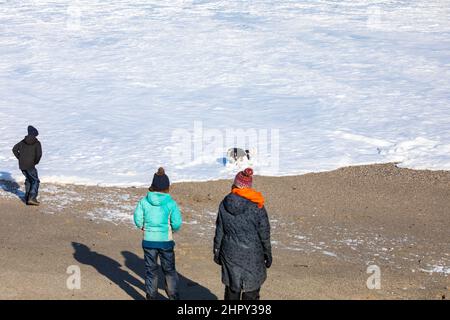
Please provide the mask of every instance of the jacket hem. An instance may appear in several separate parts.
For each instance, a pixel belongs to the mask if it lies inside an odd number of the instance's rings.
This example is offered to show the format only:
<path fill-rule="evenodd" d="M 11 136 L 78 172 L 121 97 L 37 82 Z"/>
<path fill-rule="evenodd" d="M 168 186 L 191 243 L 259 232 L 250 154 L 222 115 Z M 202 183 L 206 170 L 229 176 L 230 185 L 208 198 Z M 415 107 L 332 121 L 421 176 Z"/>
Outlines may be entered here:
<path fill-rule="evenodd" d="M 175 242 L 173 241 L 151 241 L 143 240 L 142 242 L 142 246 L 143 248 L 152 249 L 171 249 L 175 247 Z"/>

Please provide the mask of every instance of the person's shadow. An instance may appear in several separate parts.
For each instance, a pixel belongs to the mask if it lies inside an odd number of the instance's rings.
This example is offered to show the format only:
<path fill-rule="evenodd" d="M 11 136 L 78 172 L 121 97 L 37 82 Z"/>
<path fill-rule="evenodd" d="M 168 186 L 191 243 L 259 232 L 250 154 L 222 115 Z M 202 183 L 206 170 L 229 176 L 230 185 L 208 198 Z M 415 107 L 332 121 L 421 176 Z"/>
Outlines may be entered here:
<path fill-rule="evenodd" d="M 9 172 L 0 172 L 0 189 L 4 191 L 12 194 L 16 196 L 25 203 L 25 194 L 24 192 L 20 190 L 20 185 L 17 183 Z"/>
<path fill-rule="evenodd" d="M 187 300 L 218 300 L 218 297 L 205 287 L 196 282 L 189 279 L 178 273 L 179 277 L 179 285 L 180 299 Z M 138 256 L 134 253 L 127 251 L 123 251 L 122 254 L 125 259 L 125 266 L 139 276 L 145 281 L 145 264 L 144 259 Z M 159 270 L 158 284 L 160 289 L 164 290 L 164 278 L 161 267 Z"/>
<path fill-rule="evenodd" d="M 145 290 L 143 283 L 121 268 L 121 264 L 111 258 L 91 250 L 89 247 L 83 244 L 72 242 L 72 245 L 75 251 L 73 255 L 75 259 L 80 263 L 93 266 L 98 272 L 120 287 L 124 291 L 131 297 L 134 299 L 142 300 L 144 298 L 134 287 L 140 288 L 141 290 Z"/>
<path fill-rule="evenodd" d="M 142 300 L 144 297 L 136 288 L 145 292 L 145 271 L 144 260 L 133 253 L 128 251 L 123 251 L 122 254 L 125 259 L 125 267 L 132 271 L 142 279 L 138 279 L 122 268 L 121 264 L 113 259 L 93 251 L 87 246 L 83 244 L 72 242 L 72 245 L 75 251 L 73 255 L 76 260 L 83 264 L 93 266 L 96 270 L 118 286 L 134 299 Z M 209 290 L 179 274 L 180 281 L 179 286 L 180 298 L 187 300 L 217 300 L 217 296 L 211 293 Z M 159 282 L 159 288 L 164 290 L 164 278 L 160 267 Z M 158 299 L 163 300 L 167 300 L 167 298 L 158 293 Z"/>

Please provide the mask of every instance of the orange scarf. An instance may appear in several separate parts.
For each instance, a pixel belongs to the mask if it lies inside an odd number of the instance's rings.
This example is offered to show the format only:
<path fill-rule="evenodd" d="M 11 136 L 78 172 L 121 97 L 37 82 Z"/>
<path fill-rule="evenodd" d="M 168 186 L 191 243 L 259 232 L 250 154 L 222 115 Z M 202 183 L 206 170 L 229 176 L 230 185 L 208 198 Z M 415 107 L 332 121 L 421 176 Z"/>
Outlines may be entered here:
<path fill-rule="evenodd" d="M 256 191 L 256 190 L 249 188 L 245 188 L 241 189 L 237 188 L 232 189 L 232 193 L 242 197 L 252 202 L 257 204 L 259 208 L 263 208 L 265 200 L 262 194 L 262 193 Z"/>

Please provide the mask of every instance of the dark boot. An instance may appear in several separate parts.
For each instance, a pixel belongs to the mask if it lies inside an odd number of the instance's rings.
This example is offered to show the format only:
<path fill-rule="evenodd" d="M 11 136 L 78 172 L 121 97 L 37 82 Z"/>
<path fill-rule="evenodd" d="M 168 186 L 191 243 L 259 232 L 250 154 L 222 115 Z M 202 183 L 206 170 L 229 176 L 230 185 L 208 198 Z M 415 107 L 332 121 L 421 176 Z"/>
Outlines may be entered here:
<path fill-rule="evenodd" d="M 35 198 L 31 198 L 33 199 L 29 199 L 27 203 L 28 205 L 39 206 L 40 204 L 40 202 Z"/>
<path fill-rule="evenodd" d="M 239 291 L 240 292 L 233 291 L 230 287 L 226 286 L 225 289 L 225 293 L 224 300 L 231 301 L 237 301 L 241 300 L 241 292 Z"/>
<path fill-rule="evenodd" d="M 257 289 L 257 290 L 249 292 L 244 292 L 242 295 L 242 300 L 260 300 L 260 289 Z"/>
<path fill-rule="evenodd" d="M 146 296 L 146 300 L 148 301 L 157 300 L 157 298 L 155 297 L 151 297 L 147 292 Z"/>
<path fill-rule="evenodd" d="M 174 294 L 169 294 L 166 290 L 167 297 L 168 295 L 169 300 L 180 300 L 179 294 L 178 293 Z"/>

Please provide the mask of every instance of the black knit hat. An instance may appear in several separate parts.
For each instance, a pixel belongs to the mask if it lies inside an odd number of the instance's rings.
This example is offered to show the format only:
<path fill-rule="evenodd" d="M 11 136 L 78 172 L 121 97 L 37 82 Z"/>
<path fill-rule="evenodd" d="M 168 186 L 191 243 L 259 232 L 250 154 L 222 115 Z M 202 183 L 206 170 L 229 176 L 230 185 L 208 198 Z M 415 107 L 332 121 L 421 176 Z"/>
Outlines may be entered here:
<path fill-rule="evenodd" d="M 27 129 L 28 131 L 28 135 L 31 136 L 37 137 L 39 134 L 38 130 L 34 127 L 30 125 L 30 127 L 29 125 Z"/>
<path fill-rule="evenodd" d="M 157 173 L 154 174 L 153 180 L 151 185 L 149 189 L 151 191 L 159 192 L 168 190 L 170 186 L 170 182 L 168 177 L 165 173 L 164 169 L 162 167 L 160 168 L 159 168 Z"/>

